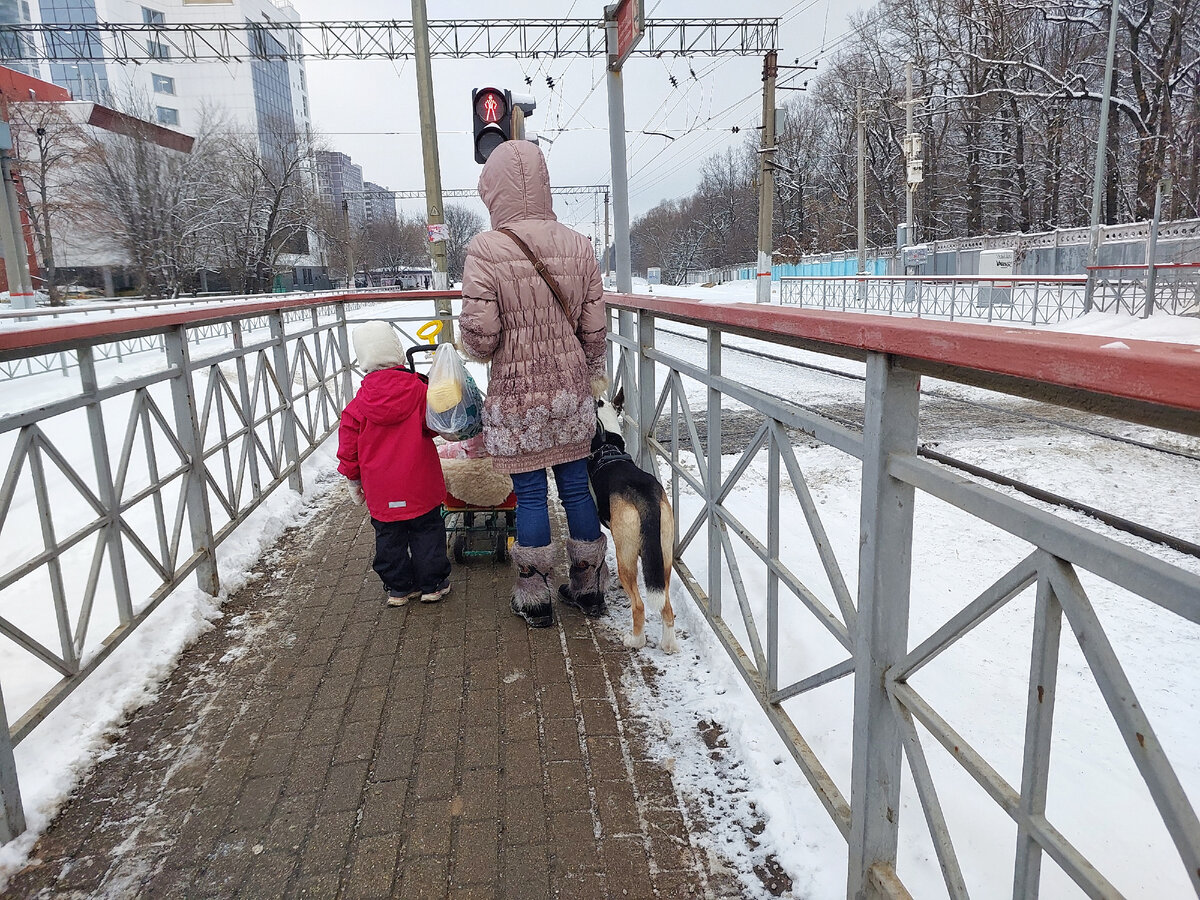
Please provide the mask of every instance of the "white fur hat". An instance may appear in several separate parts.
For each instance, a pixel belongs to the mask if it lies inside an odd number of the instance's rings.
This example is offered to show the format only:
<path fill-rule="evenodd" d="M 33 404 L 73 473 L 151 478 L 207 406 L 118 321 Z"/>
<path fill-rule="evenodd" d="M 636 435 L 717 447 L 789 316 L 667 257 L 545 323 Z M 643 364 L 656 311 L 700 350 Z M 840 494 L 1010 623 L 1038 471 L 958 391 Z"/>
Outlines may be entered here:
<path fill-rule="evenodd" d="M 405 364 L 404 353 L 396 333 L 388 323 L 381 321 L 368 321 L 356 327 L 353 332 L 353 344 L 359 365 L 366 373 Z"/>

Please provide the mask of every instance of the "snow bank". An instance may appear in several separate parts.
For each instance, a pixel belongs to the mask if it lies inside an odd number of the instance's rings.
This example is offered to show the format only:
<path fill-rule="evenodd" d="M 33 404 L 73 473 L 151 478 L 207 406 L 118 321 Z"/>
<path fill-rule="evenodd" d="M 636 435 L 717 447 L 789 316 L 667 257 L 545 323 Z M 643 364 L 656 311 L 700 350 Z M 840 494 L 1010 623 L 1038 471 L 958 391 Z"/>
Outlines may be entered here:
<path fill-rule="evenodd" d="M 250 568 L 289 526 L 297 523 L 316 510 L 314 504 L 338 482 L 330 475 L 335 465 L 335 438 L 329 439 L 304 464 L 305 495 L 280 487 L 217 550 L 221 591 L 217 598 L 186 586 L 174 592 L 89 678 L 16 748 L 16 759 L 28 829 L 15 840 L 0 848 L 0 891 L 9 877 L 24 866 L 35 843 L 65 801 L 109 747 L 118 729 L 132 712 L 153 698 L 175 667 L 181 652 L 222 618 L 221 607 L 229 595 L 244 585 Z"/>

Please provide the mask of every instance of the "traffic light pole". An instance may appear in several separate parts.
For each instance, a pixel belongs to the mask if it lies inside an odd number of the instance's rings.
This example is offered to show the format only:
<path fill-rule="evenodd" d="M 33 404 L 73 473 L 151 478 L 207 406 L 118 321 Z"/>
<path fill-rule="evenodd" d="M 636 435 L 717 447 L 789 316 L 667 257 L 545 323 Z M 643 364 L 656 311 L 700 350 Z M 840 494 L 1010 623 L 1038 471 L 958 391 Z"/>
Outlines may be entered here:
<path fill-rule="evenodd" d="M 444 211 L 442 205 L 440 169 L 430 56 L 430 44 L 425 0 L 411 0 L 415 66 L 423 153 L 428 225 L 439 226 L 444 225 Z M 445 240 L 430 240 L 429 246 L 434 290 L 448 290 Z M 451 301 L 447 297 L 436 300 L 437 315 L 445 324 L 442 334 L 444 340 L 454 341 Z M 430 229 L 432 238 L 436 229 Z"/>

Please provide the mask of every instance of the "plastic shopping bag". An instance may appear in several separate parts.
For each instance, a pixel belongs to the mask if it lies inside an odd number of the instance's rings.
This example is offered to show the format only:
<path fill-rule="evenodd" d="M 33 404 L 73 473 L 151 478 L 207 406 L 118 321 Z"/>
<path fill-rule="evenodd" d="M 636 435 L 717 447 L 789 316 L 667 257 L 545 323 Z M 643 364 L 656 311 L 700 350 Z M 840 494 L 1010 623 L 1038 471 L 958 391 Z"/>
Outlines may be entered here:
<path fill-rule="evenodd" d="M 426 423 L 429 428 L 451 441 L 459 441 L 473 437 L 482 431 L 482 416 L 483 396 L 453 345 L 446 343 L 440 345 L 434 354 L 428 377 Z"/>

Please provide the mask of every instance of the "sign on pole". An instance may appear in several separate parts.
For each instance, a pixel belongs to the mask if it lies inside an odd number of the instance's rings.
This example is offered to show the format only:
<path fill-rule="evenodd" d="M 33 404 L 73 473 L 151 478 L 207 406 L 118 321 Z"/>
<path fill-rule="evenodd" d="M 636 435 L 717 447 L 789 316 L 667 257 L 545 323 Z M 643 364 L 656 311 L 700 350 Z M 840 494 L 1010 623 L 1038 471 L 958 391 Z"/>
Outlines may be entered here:
<path fill-rule="evenodd" d="M 609 69 L 618 72 L 626 59 L 641 39 L 644 29 L 644 17 L 643 0 L 621 0 L 616 12 L 617 36 L 615 55 L 610 52 Z"/>

